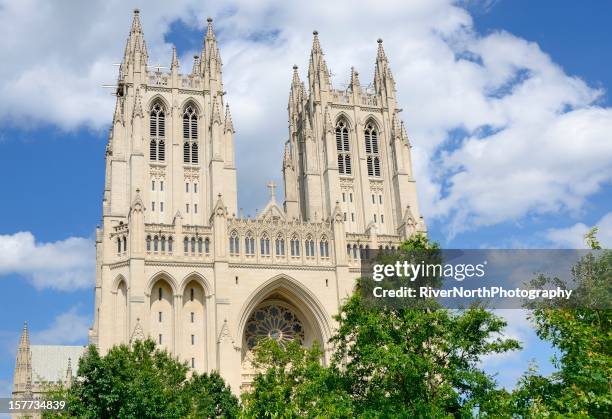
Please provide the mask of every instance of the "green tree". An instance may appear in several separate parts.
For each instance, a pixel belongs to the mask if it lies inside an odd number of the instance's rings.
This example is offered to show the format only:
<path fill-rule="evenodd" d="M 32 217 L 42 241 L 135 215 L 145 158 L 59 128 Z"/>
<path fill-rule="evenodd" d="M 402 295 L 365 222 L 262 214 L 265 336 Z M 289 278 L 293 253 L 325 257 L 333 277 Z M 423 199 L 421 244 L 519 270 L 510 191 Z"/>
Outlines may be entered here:
<path fill-rule="evenodd" d="M 612 312 L 609 307 L 612 293 L 612 250 L 602 250 L 582 257 L 572 268 L 570 280 L 540 276 L 531 281 L 533 287 L 539 288 L 549 285 L 555 287 L 572 288 L 574 292 L 571 300 L 548 301 L 529 304 L 532 311 L 530 315 L 539 337 L 551 343 L 558 353 L 553 359 L 553 363 L 558 370 L 550 376 L 545 377 L 532 370 L 522 378 L 513 395 L 517 413 L 536 416 L 612 417 Z M 584 237 L 593 250 L 602 249 L 596 238 L 597 229 L 593 229 Z"/>
<path fill-rule="evenodd" d="M 174 358 L 164 350 L 158 350 L 151 339 L 144 341 L 137 341 L 130 347 L 122 345 L 111 348 L 105 356 L 101 356 L 95 346 L 91 345 L 79 362 L 78 373 L 70 389 L 58 389 L 50 394 L 50 398 L 67 400 L 68 409 L 61 414 L 68 417 L 93 418 L 170 418 L 201 417 L 236 417 L 239 412 L 238 401 L 217 373 L 188 376 L 188 366 Z"/>
<path fill-rule="evenodd" d="M 511 403 L 507 392 L 496 389 L 494 380 L 478 367 L 482 356 L 520 348 L 518 342 L 498 336 L 506 323 L 483 308 L 475 307 L 457 312 L 441 309 L 432 300 L 420 308 L 387 306 L 383 307 L 367 304 L 358 290 L 341 308 L 337 317 L 338 329 L 331 341 L 335 349 L 330 366 L 321 365 L 322 354 L 318 348 L 304 349 L 295 343 L 282 347 L 271 341 L 261 342 L 256 348 L 256 360 L 263 371 L 256 376 L 251 393 L 244 396 L 245 414 L 250 417 L 445 417 L 468 417 L 478 410 L 482 416 L 489 412 L 498 413 L 501 406 L 508 410 Z M 422 235 L 401 245 L 401 253 L 416 250 L 437 250 L 438 246 L 430 242 Z M 392 255 L 384 254 L 386 263 L 392 262 Z"/>
<path fill-rule="evenodd" d="M 353 413 L 351 397 L 344 391 L 339 371 L 333 367 L 325 367 L 322 363 L 323 354 L 316 342 L 310 349 L 304 348 L 297 342 L 291 342 L 284 346 L 271 339 L 266 339 L 259 342 L 255 350 L 254 367 L 261 370 L 256 376 L 252 385 L 252 391 L 243 395 L 244 417 L 269 418 L 322 417 L 329 418 L 351 417 Z"/>

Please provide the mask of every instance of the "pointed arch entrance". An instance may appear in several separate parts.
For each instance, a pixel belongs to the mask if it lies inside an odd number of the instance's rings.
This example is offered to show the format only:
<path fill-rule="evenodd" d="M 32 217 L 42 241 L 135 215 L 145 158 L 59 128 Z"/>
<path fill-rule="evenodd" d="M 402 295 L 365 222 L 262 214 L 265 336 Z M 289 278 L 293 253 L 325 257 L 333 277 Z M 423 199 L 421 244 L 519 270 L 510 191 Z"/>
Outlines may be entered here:
<path fill-rule="evenodd" d="M 331 329 L 328 321 L 329 317 L 320 302 L 313 293 L 300 282 L 285 275 L 272 278 L 262 285 L 252 293 L 241 311 L 238 328 L 241 345 L 241 385 L 243 390 L 249 387 L 256 373 L 252 365 L 253 350 L 259 339 L 266 338 L 276 339 L 282 344 L 295 340 L 308 347 L 316 342 L 324 348 L 330 337 Z"/>

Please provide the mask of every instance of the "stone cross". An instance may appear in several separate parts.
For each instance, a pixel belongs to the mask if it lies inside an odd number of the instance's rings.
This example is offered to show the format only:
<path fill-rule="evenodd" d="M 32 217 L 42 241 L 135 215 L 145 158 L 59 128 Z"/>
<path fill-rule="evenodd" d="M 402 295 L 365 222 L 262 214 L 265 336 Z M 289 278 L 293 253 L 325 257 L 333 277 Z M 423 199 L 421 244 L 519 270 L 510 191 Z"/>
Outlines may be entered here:
<path fill-rule="evenodd" d="M 266 186 L 269 188 L 270 192 L 270 196 L 272 200 L 275 200 L 276 195 L 275 194 L 275 190 L 277 185 L 272 181 Z"/>

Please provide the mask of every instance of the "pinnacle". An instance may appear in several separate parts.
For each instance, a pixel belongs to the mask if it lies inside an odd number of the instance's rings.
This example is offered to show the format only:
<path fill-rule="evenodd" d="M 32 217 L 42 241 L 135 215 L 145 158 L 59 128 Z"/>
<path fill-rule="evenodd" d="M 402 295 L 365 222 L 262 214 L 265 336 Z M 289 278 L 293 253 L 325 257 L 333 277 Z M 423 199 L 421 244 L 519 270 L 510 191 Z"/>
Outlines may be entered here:
<path fill-rule="evenodd" d="M 215 36 L 212 23 L 213 21 L 214 20 L 210 17 L 208 17 L 207 20 L 207 29 L 206 38 L 209 39 L 215 39 Z"/>
<path fill-rule="evenodd" d="M 195 55 L 193 56 L 194 60 L 192 70 L 192 74 L 197 74 L 199 73 L 200 65 L 199 56 L 197 55 Z"/>
<path fill-rule="evenodd" d="M 353 66 L 351 69 L 351 85 L 354 91 L 360 88 L 359 74 L 355 69 Z"/>
<path fill-rule="evenodd" d="M 292 84 L 294 85 L 298 85 L 301 83 L 298 71 L 298 66 L 294 64 L 293 67 L 293 73 Z"/>
<path fill-rule="evenodd" d="M 316 53 L 322 54 L 322 50 L 319 39 L 317 30 L 314 30 L 313 33 L 313 39 L 312 52 L 313 54 Z"/>
<path fill-rule="evenodd" d="M 377 56 L 377 61 L 387 61 L 387 59 L 383 46 L 383 41 L 380 37 L 377 41 L 378 45 Z"/>
<path fill-rule="evenodd" d="M 135 9 L 131 26 L 126 45 L 124 56 L 124 60 L 129 60 L 130 56 L 136 52 L 140 52 L 144 55 L 146 60 L 147 53 L 147 49 L 146 44 L 144 38 L 142 27 L 140 19 L 140 13 L 138 9 Z"/>
<path fill-rule="evenodd" d="M 179 64 L 177 56 L 176 46 L 173 45 L 172 50 L 172 56 L 171 69 L 175 69 L 174 68 L 178 69 L 179 65 Z"/>
<path fill-rule="evenodd" d="M 21 337 L 20 341 L 20 345 L 21 347 L 24 343 L 25 344 L 29 345 L 29 335 L 27 321 L 24 321 L 24 323 Z"/>
<path fill-rule="evenodd" d="M 226 104 L 225 121 L 224 128 L 225 132 L 229 131 L 233 133 L 235 132 L 234 130 L 232 118 L 229 106 L 229 104 Z"/>
<path fill-rule="evenodd" d="M 140 20 L 140 12 L 138 8 L 134 9 L 133 19 L 131 28 L 131 32 L 134 33 L 142 33 L 142 28 Z"/>

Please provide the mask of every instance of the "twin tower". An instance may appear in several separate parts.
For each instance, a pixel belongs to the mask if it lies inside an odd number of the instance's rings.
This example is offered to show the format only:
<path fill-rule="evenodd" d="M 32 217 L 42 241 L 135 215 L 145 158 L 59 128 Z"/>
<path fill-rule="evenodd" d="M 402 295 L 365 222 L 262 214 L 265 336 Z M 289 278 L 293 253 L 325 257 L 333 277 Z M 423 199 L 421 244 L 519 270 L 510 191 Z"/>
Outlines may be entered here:
<path fill-rule="evenodd" d="M 139 11 L 135 11 L 120 68 L 116 91 L 117 100 L 107 147 L 102 222 L 96 233 L 95 317 L 88 339 L 105 353 L 111 346 L 149 337 L 198 371 L 218 370 L 236 393 L 249 386 L 255 373 L 251 364 L 252 349 L 259 338 L 267 336 L 284 342 L 295 339 L 307 346 L 317 342 L 329 353 L 328 341 L 336 325 L 333 317 L 346 297 L 353 292 L 363 250 L 394 248 L 414 234 L 427 232 L 418 208 L 408 137 L 399 115 L 394 79 L 382 43 L 378 40 L 373 87 L 364 89 L 354 68 L 346 89 L 333 88 L 317 31 L 312 42 L 306 87 L 294 66 L 288 103 L 289 133 L 282 165 L 285 187 L 283 204 L 278 206 L 273 195 L 264 210 L 254 218 L 236 217 L 237 199 L 234 127 L 222 80 L 222 61 L 211 19 L 205 32 L 201 54 L 195 57 L 191 71 L 181 72 L 174 48 L 169 71 L 150 66 Z M 27 344 L 19 353 L 17 373 L 22 390 L 35 388 L 46 371 L 62 368 L 48 363 L 52 360 L 68 365 L 68 360 L 49 353 L 47 347 L 34 348 Z M 55 350 L 54 354 L 72 352 L 72 364 L 76 365 L 75 352 Z"/>

